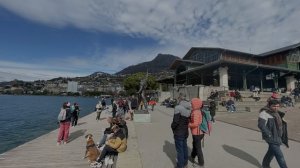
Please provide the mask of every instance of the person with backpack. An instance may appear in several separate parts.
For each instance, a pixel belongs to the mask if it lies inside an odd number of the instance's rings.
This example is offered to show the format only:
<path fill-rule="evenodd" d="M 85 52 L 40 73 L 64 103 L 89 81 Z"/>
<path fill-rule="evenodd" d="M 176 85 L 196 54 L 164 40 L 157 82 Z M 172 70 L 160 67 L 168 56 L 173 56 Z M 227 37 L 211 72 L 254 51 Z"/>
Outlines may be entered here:
<path fill-rule="evenodd" d="M 68 141 L 70 125 L 71 119 L 70 102 L 65 102 L 62 107 L 60 112 L 58 116 L 59 123 L 60 125 L 58 133 L 57 144 L 58 145 L 60 145 L 62 140 L 65 141 L 62 143 L 66 144 Z"/>
<path fill-rule="evenodd" d="M 203 120 L 201 119 L 203 118 L 202 115 L 201 110 L 200 110 L 202 106 L 202 102 L 200 98 L 193 98 L 191 101 L 192 110 L 191 115 L 190 121 L 189 123 L 189 127 L 191 131 L 193 140 L 193 146 L 190 158 L 190 160 L 194 165 L 195 163 L 195 159 L 196 155 L 198 158 L 198 162 L 199 166 L 204 166 L 204 159 L 201 144 L 202 139 L 204 138 L 204 134 L 202 131 L 200 126 Z"/>
<path fill-rule="evenodd" d="M 179 103 L 176 107 L 175 105 L 173 120 L 171 126 L 174 136 L 175 146 L 177 153 L 177 168 L 182 168 L 187 167 L 188 161 L 188 154 L 187 139 L 189 135 L 188 127 L 191 110 L 191 104 L 190 102 L 186 100 L 186 95 L 182 93 L 180 93 L 178 99 Z"/>

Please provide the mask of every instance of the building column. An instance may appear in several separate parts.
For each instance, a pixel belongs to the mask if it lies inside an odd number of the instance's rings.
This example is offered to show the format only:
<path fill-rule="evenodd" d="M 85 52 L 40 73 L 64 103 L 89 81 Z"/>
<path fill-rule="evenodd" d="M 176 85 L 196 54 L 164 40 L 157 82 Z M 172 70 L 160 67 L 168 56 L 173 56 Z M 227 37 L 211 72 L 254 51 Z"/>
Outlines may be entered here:
<path fill-rule="evenodd" d="M 162 83 L 159 83 L 159 91 L 162 92 L 163 90 L 163 88 Z"/>
<path fill-rule="evenodd" d="M 296 88 L 295 87 L 296 80 L 294 76 L 289 76 L 285 77 L 286 79 L 287 91 L 291 91 Z"/>
<path fill-rule="evenodd" d="M 264 89 L 263 88 L 263 73 L 264 72 L 260 71 L 260 85 L 261 91 L 262 93 Z"/>
<path fill-rule="evenodd" d="M 220 86 L 220 87 L 224 87 L 226 91 L 227 89 L 228 91 L 228 68 L 227 66 L 225 67 L 219 67 L 219 77 L 220 81 L 219 79 L 220 83 L 219 82 Z"/>
<path fill-rule="evenodd" d="M 247 84 L 246 73 L 244 69 L 243 72 L 242 76 L 243 80 L 243 90 L 246 91 L 247 89 Z"/>

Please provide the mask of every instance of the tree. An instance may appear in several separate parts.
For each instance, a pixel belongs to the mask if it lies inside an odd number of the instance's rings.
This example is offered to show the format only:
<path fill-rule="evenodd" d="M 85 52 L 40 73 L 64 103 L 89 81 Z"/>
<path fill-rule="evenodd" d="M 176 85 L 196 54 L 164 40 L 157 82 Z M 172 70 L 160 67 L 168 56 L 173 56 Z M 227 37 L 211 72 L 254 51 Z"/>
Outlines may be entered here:
<path fill-rule="evenodd" d="M 126 91 L 128 95 L 134 94 L 138 92 L 140 85 L 140 81 L 145 78 L 146 74 L 141 72 L 137 73 L 136 73 L 129 76 L 123 81 L 124 88 Z M 147 79 L 147 90 L 156 90 L 158 87 L 158 83 L 156 81 L 154 76 L 150 75 L 149 75 Z"/>

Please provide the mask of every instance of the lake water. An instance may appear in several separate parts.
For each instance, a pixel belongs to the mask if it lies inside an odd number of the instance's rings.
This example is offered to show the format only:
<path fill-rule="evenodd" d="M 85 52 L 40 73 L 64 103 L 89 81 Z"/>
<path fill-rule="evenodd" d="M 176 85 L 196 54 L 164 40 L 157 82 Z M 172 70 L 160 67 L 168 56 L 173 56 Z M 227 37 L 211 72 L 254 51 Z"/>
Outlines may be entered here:
<path fill-rule="evenodd" d="M 59 112 L 63 102 L 68 101 L 72 103 L 77 102 L 81 109 L 79 118 L 89 114 L 94 111 L 95 106 L 99 99 L 93 98 L 77 97 L 55 96 L 22 96 L 4 95 L 0 95 L 0 154 L 36 138 L 53 130 L 58 128 L 57 120 L 57 116 Z M 52 141 L 56 141 L 55 139 Z"/>

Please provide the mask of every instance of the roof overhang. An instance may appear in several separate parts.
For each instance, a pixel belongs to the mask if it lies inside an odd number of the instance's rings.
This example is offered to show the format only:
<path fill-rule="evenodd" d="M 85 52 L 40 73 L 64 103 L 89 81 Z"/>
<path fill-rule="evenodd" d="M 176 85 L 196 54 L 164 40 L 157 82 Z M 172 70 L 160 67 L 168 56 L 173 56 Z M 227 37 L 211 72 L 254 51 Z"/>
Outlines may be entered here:
<path fill-rule="evenodd" d="M 170 67 L 170 69 L 175 70 L 178 66 L 182 64 L 185 65 L 203 65 L 204 63 L 202 62 L 191 60 L 175 59 L 177 60 L 174 60 Z"/>
<path fill-rule="evenodd" d="M 180 75 L 184 75 L 192 72 L 209 68 L 216 66 L 220 66 L 228 64 L 233 64 L 237 65 L 248 66 L 260 68 L 264 69 L 275 70 L 283 72 L 300 73 L 300 71 L 298 70 L 294 70 L 282 67 L 267 65 L 262 64 L 246 63 L 236 62 L 225 60 L 219 60 L 212 62 L 201 66 L 184 71 L 178 74 Z"/>

